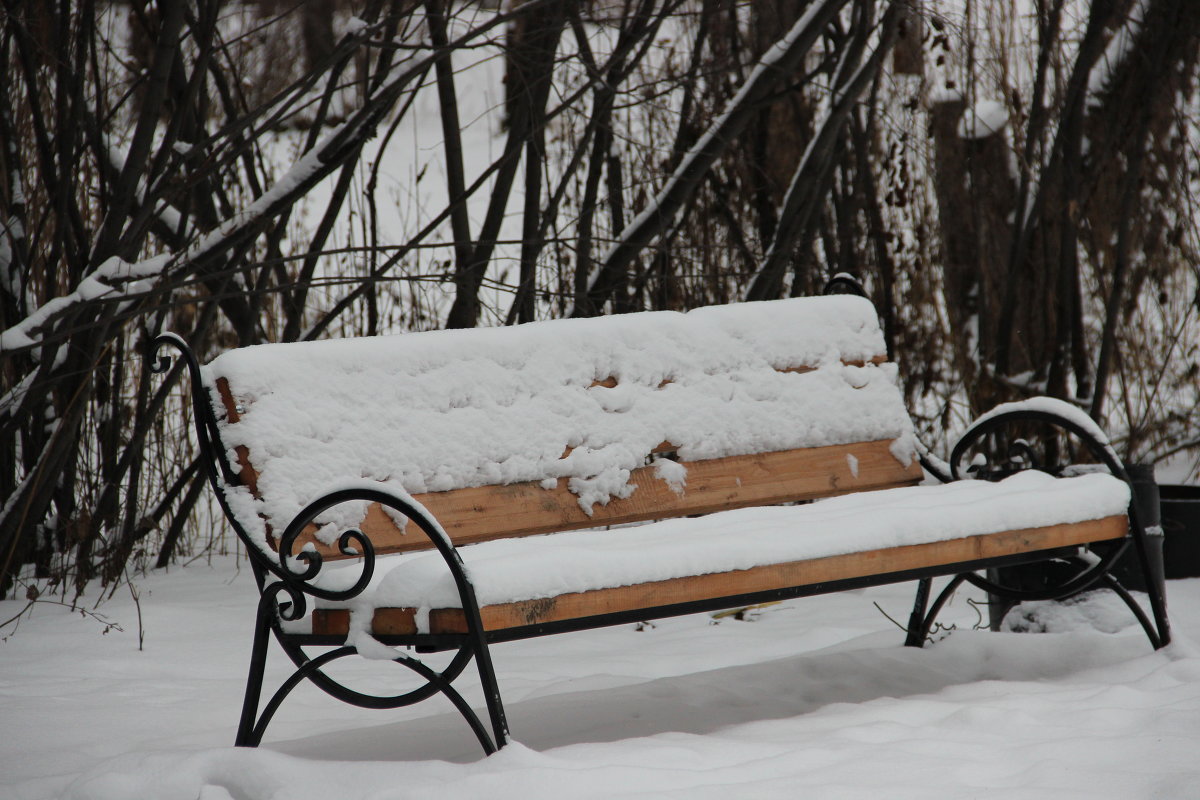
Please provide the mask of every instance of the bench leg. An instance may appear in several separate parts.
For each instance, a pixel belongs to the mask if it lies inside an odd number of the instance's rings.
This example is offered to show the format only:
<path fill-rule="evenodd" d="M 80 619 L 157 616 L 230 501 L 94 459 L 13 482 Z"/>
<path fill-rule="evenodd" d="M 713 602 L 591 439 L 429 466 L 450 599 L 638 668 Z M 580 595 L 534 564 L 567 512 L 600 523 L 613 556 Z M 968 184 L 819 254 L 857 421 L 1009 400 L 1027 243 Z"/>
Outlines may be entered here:
<path fill-rule="evenodd" d="M 279 642 L 298 669 L 278 688 L 260 714 L 261 695 L 269 641 L 274 624 L 274 598 L 269 592 L 263 596 L 256 622 L 246 686 L 235 746 L 257 748 L 269 723 L 283 701 L 298 684 L 308 680 L 333 697 L 359 707 L 382 709 L 403 707 L 420 701 L 437 692 L 444 694 L 465 719 L 488 756 L 508 743 L 508 728 L 495 674 L 486 642 L 481 636 L 472 646 L 464 647 L 445 670 L 437 672 L 416 659 L 406 655 L 400 655 L 393 661 L 419 674 L 426 682 L 425 687 L 400 695 L 389 697 L 364 695 L 340 684 L 323 673 L 322 668 L 329 662 L 356 653 L 354 647 L 342 647 L 311 659 L 298 647 Z M 476 660 L 493 732 L 491 738 L 473 710 L 451 684 L 473 656 Z"/>
<path fill-rule="evenodd" d="M 1137 521 L 1131 527 L 1135 555 L 1139 563 L 1154 622 L 1153 630 L 1138 606 L 1131 606 L 1155 648 L 1165 647 L 1171 640 L 1169 621 L 1167 615 L 1165 589 L 1165 578 L 1161 556 L 1162 538 L 1158 539 L 1158 550 L 1156 559 L 1151 557 L 1148 529 L 1157 529 L 1161 532 L 1161 508 L 1158 486 L 1154 479 L 1154 467 L 1143 465 L 1130 465 L 1128 469 L 1131 478 Z M 1123 599 L 1128 606 L 1134 601 L 1124 593 Z M 1105 575 L 1105 579 L 1111 579 L 1112 575 Z"/>
<path fill-rule="evenodd" d="M 503 748 L 508 742 L 509 732 L 505 714 L 494 669 L 487 644 L 482 636 L 478 636 L 475 654 L 482 688 L 487 706 L 493 733 L 493 739 L 497 749 Z"/>
<path fill-rule="evenodd" d="M 254 734 L 266 662 L 270 625 L 270 621 L 266 615 L 273 612 L 268 603 L 261 602 L 257 615 L 246 687 L 235 746 L 255 747 L 259 743 Z"/>
<path fill-rule="evenodd" d="M 1033 600 L 1046 600 L 1061 601 L 1100 587 L 1112 589 L 1133 613 L 1154 648 L 1158 649 L 1170 643 L 1170 631 L 1165 608 L 1165 594 L 1161 586 L 1152 579 L 1151 571 L 1142 560 L 1147 582 L 1147 591 L 1153 616 L 1153 622 L 1139 604 L 1109 571 L 1116 556 L 1110 553 L 1100 567 L 1089 567 L 1057 586 L 1052 585 L 1041 589 L 1013 588 L 992 580 L 990 573 L 987 579 L 972 573 L 960 574 L 951 587 L 965 580 L 990 594 L 992 604 L 999 604 L 1000 612 L 992 614 L 992 629 L 998 631 L 1006 613 L 1021 602 Z M 930 622 L 940 608 L 942 598 L 940 595 L 928 617 Z M 1123 548 L 1114 552 L 1118 555 L 1123 552 Z"/>
<path fill-rule="evenodd" d="M 963 582 L 969 579 L 968 575 L 962 574 L 955 576 L 940 592 L 926 614 L 925 612 L 931 588 L 932 579 L 923 579 L 919 581 L 916 600 L 908 627 L 906 646 L 921 647 L 928 638 L 938 615 L 945 604 Z"/>
<path fill-rule="evenodd" d="M 912 612 L 910 616 L 907 628 L 906 646 L 919 648 L 923 646 L 925 638 L 925 618 L 932 581 L 928 578 L 918 580 L 918 586 Z"/>

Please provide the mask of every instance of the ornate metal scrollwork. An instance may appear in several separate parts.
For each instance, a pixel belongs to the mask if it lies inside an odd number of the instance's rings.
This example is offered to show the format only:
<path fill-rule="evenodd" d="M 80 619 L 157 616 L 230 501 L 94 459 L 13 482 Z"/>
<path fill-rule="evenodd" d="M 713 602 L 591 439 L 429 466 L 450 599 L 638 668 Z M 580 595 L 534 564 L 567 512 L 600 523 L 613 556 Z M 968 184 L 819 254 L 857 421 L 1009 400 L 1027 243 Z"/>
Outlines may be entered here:
<path fill-rule="evenodd" d="M 1030 600 L 1060 600 L 1101 584 L 1114 589 L 1138 619 L 1154 647 L 1161 647 L 1170 641 L 1163 595 L 1157 585 L 1147 587 L 1154 620 L 1153 624 L 1134 599 L 1110 574 L 1111 568 L 1132 545 L 1142 565 L 1147 563 L 1146 533 L 1133 498 L 1135 487 L 1126 469 L 1101 432 L 1066 402 L 1042 397 L 1032 404 L 1005 404 L 973 423 L 954 446 L 949 462 L 950 479 L 972 478 L 997 481 L 1023 470 L 1035 469 L 1057 476 L 1093 470 L 1105 470 L 1130 485 L 1131 501 L 1127 511 L 1131 536 L 1095 559 L 1080 559 L 1074 572 L 1055 584 L 1039 589 L 1022 589 L 972 573 L 963 573 L 944 589 L 926 615 L 923 610 L 929 587 L 923 582 L 910 626 L 909 644 L 919 644 L 949 594 L 964 580 L 1012 604 Z"/>
<path fill-rule="evenodd" d="M 973 424 L 954 446 L 949 462 L 953 479 L 972 477 L 996 480 L 1026 469 L 1035 469 L 1059 476 L 1072 469 L 1079 469 L 1085 457 L 1128 483 L 1129 478 L 1120 459 L 1097 429 L 1077 417 L 1075 410 L 1065 402 L 1041 398 L 1035 407 L 1018 403 L 1002 405 Z M 964 468 L 964 460 L 969 454 L 974 455 Z M 1084 445 L 1081 450 L 1074 442 Z M 1053 410 L 1058 405 L 1063 411 Z"/>
<path fill-rule="evenodd" d="M 256 746 L 278 707 L 297 684 L 307 680 L 335 698 L 360 707 L 383 709 L 409 705 L 441 692 L 465 718 L 487 754 L 506 744 L 507 726 L 474 590 L 457 550 L 434 519 L 412 498 L 383 484 L 367 481 L 331 492 L 313 501 L 296 515 L 279 538 L 276 553 L 269 553 L 249 534 L 230 506 L 228 491 L 243 486 L 222 445 L 218 420 L 197 359 L 185 341 L 174 333 L 164 333 L 152 341 L 150 351 L 154 371 L 161 374 L 175 366 L 172 358 L 163 351 L 170 346 L 180 354 L 189 372 L 195 424 L 205 472 L 231 527 L 246 546 L 261 593 L 252 656 L 236 744 Z M 281 623 L 301 621 L 308 613 L 308 596 L 335 603 L 353 601 L 369 586 L 376 570 L 376 553 L 370 538 L 358 528 L 345 531 L 336 539 L 339 554 L 356 557 L 361 571 L 350 587 L 339 589 L 321 585 L 319 580 L 325 561 L 320 552 L 303 546 L 297 553 L 296 542 L 320 514 L 340 504 L 363 501 L 378 503 L 404 515 L 427 535 L 446 563 L 457 586 L 467 620 L 468 633 L 460 639 L 455 656 L 440 672 L 411 656 L 398 652 L 393 661 L 418 674 L 426 682 L 416 689 L 396 695 L 371 695 L 352 690 L 323 672 L 325 664 L 356 653 L 355 647 L 345 646 L 312 657 L 305 650 L 305 636 L 286 633 Z M 260 691 L 265 667 L 268 630 L 297 667 L 259 713 Z M 476 659 L 491 721 L 490 736 L 478 717 L 451 684 L 472 660 Z"/>
<path fill-rule="evenodd" d="M 293 553 L 297 538 L 325 511 L 340 504 L 363 501 L 378 503 L 404 515 L 424 532 L 442 556 L 458 588 L 469 629 L 449 666 L 439 672 L 407 654 L 397 653 L 393 661 L 413 671 L 426 680 L 420 688 L 394 696 L 367 695 L 345 687 L 320 670 L 327 662 L 356 652 L 351 646 L 310 659 L 299 646 L 280 635 L 275 625 L 278 640 L 298 668 L 292 677 L 280 687 L 256 720 L 253 712 L 244 712 L 239 740 L 246 744 L 256 744 L 283 698 L 302 680 L 307 679 L 332 696 L 356 706 L 374 708 L 394 708 L 409 705 L 441 691 L 451 701 L 470 726 L 487 754 L 506 743 L 507 727 L 473 587 L 457 550 L 438 524 L 418 502 L 382 484 L 365 482 L 329 493 L 311 503 L 294 518 L 279 539 L 279 559 L 280 581 L 265 588 L 262 603 L 286 593 L 289 603 L 277 605 L 280 619 L 295 620 L 305 616 L 304 594 L 330 601 L 349 601 L 360 595 L 369 585 L 375 571 L 376 554 L 369 537 L 355 528 L 340 534 L 337 544 L 340 554 L 359 556 L 361 570 L 353 585 L 345 589 L 332 589 L 315 584 L 325 559 L 313 549 Z M 492 733 L 490 737 L 472 709 L 451 684 L 472 658 L 476 659 L 492 722 Z M 257 698 L 247 695 L 247 707 L 257 707 Z M 290 564 L 304 562 L 303 570 L 293 570 Z M 251 670 L 261 681 L 261 666 Z"/>

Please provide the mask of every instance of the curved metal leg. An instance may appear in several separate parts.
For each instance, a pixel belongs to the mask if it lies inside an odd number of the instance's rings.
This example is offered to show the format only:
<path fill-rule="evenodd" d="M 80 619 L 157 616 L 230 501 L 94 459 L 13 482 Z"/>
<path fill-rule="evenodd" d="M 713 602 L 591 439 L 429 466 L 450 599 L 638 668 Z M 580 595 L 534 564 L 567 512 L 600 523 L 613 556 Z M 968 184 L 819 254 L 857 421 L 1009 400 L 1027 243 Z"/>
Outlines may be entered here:
<path fill-rule="evenodd" d="M 428 683 L 418 688 L 402 694 L 385 696 L 362 693 L 348 688 L 319 669 L 307 674 L 308 681 L 333 698 L 358 707 L 379 710 L 399 708 L 421 702 L 437 693 L 437 686 Z M 438 675 L 442 681 L 449 683 L 457 679 L 471 660 L 473 653 L 469 648 L 463 647 L 455 655 L 451 662 Z M 289 642 L 285 636 L 277 631 L 277 640 L 284 651 L 298 669 L 304 668 L 312 659 L 304 650 L 304 646 Z"/>
<path fill-rule="evenodd" d="M 1149 617 L 1138 602 L 1108 571 L 1090 571 L 1091 577 L 1084 583 L 1072 578 L 1063 585 L 1071 590 L 1064 592 L 1062 586 L 1040 592 L 1012 589 L 972 573 L 959 574 L 939 595 L 927 615 L 921 620 L 919 616 L 928 597 L 928 589 L 924 580 L 918 590 L 918 600 L 910 620 L 906 645 L 920 647 L 928 635 L 941 609 L 955 589 L 965 581 L 988 592 L 992 597 L 1007 600 L 1004 613 L 996 615 L 992 621 L 992 630 L 998 630 L 1000 622 L 1011 608 L 1026 600 L 1062 600 L 1079 595 L 1097 586 L 1112 590 L 1133 613 L 1154 649 L 1159 649 L 1170 643 L 1170 636 L 1165 614 L 1165 599 L 1148 566 L 1142 562 L 1154 621 Z"/>
<path fill-rule="evenodd" d="M 509 731 L 496 677 L 478 606 L 472 590 L 469 594 L 464 593 L 464 610 L 468 616 L 470 633 L 477 664 L 480 680 L 488 710 L 497 749 L 504 747 L 508 743 Z"/>
<path fill-rule="evenodd" d="M 249 669 L 235 746 L 256 746 L 259 740 L 254 736 L 255 722 L 258 712 L 267 655 L 268 633 L 272 625 L 273 610 L 264 598 L 260 598 L 256 620 Z"/>
<path fill-rule="evenodd" d="M 296 670 L 279 687 L 264 708 L 252 730 L 246 743 L 249 746 L 259 746 L 266 729 L 282 702 L 296 686 L 325 664 L 336 659 L 354 653 L 353 648 L 340 648 L 321 655 L 309 661 Z"/>
<path fill-rule="evenodd" d="M 1104 578 L 1108 584 L 1134 612 L 1143 626 L 1155 649 L 1160 649 L 1170 643 L 1171 638 L 1164 588 L 1160 581 L 1161 575 L 1155 575 L 1150 562 L 1145 532 L 1139 528 L 1135 532 L 1134 538 L 1135 552 L 1139 560 L 1155 626 L 1153 631 L 1149 622 L 1141 608 L 1118 582 L 1106 573 Z"/>
<path fill-rule="evenodd" d="M 468 723 L 488 756 L 497 750 L 478 716 L 466 701 L 443 676 L 417 659 L 401 654 L 393 662 L 407 667 L 425 679 L 432 690 L 427 692 L 420 690 L 395 698 L 377 698 L 384 702 L 391 700 L 408 700 L 393 706 L 410 705 L 438 691 L 447 697 Z M 307 679 L 311 680 L 325 665 L 335 660 L 356 654 L 355 648 L 347 646 L 323 653 L 303 663 L 280 686 L 264 708 L 245 744 L 249 746 L 258 746 L 275 713 L 293 689 Z M 341 687 L 345 692 L 353 693 Z"/>
<path fill-rule="evenodd" d="M 930 579 L 924 579 L 918 589 L 918 602 L 910 619 L 906 641 L 906 646 L 922 647 L 927 639 L 939 613 L 950 597 L 967 578 L 965 574 L 955 576 L 938 595 L 928 613 L 921 616 L 927 602 L 931 583 Z"/>
<path fill-rule="evenodd" d="M 1006 587 L 976 576 L 967 577 L 972 584 L 1006 600 L 1061 599 L 1073 596 L 1097 583 L 1113 589 L 1109 574 L 1121 552 L 1132 544 L 1144 575 L 1154 623 L 1152 627 L 1143 622 L 1144 613 L 1135 612 L 1156 650 L 1171 641 L 1164 590 L 1152 572 L 1146 530 L 1157 526 L 1158 502 L 1152 471 L 1142 466 L 1124 464 L 1102 432 L 1075 408 L 1061 400 L 1043 397 L 1031 402 L 1002 405 L 976 420 L 955 444 L 949 462 L 951 479 L 960 479 L 968 471 L 978 478 L 997 480 L 1026 469 L 1036 469 L 1063 476 L 1072 465 L 1087 457 L 1127 484 L 1131 495 L 1127 513 L 1130 538 L 1099 561 L 1057 586 L 1034 591 Z M 1026 436 L 1031 428 L 1047 434 L 1040 454 Z M 1083 444 L 1077 453 L 1071 441 Z M 1122 597 L 1127 606 L 1132 598 Z"/>
<path fill-rule="evenodd" d="M 1160 626 L 1157 631 L 1140 605 L 1122 585 L 1111 575 L 1106 573 L 1102 578 L 1107 588 L 1111 589 L 1120 598 L 1136 617 L 1155 649 L 1159 649 L 1169 643 L 1169 633 Z M 1164 641 L 1162 637 L 1164 633 L 1168 638 Z"/>
<path fill-rule="evenodd" d="M 485 645 L 481 659 L 471 640 L 464 643 L 448 665 L 439 672 L 413 657 L 403 654 L 397 656 L 393 661 L 410 669 L 426 680 L 422 686 L 405 693 L 389 696 L 365 694 L 349 688 L 321 670 L 332 661 L 358 653 L 353 646 L 344 646 L 311 657 L 304 650 L 304 646 L 288 639 L 281 628 L 276 610 L 275 593 L 268 591 L 260 599 L 246 689 L 235 746 L 255 747 L 259 744 L 279 707 L 296 687 L 306 680 L 336 699 L 362 708 L 389 709 L 413 705 L 440 692 L 447 697 L 467 722 L 487 755 L 494 753 L 507 742 L 507 730 L 494 673 Z M 451 684 L 462 673 L 473 657 L 478 658 L 481 679 L 495 738 L 491 737 L 479 717 L 462 696 Z M 277 689 L 263 708 L 259 710 L 269 634 L 273 634 L 296 669 Z"/>

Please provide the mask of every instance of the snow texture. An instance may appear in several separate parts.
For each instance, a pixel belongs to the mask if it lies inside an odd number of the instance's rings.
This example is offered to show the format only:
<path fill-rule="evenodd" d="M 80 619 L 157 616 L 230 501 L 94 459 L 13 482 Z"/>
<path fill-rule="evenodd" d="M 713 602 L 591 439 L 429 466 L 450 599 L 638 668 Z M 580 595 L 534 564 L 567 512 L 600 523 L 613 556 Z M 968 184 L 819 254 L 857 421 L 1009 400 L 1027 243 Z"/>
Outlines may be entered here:
<path fill-rule="evenodd" d="M 662 312 L 534 323 L 509 328 L 441 331 L 396 336 L 249 347 L 222 354 L 204 369 L 208 386 L 226 377 L 241 411 L 237 423 L 221 422 L 221 434 L 226 448 L 248 447 L 262 501 L 245 492 L 236 509 L 243 524 L 261 529 L 260 514 L 282 526 L 305 505 L 348 479 L 376 480 L 413 494 L 475 486 L 564 478 L 585 509 L 631 493 L 630 475 L 660 443 L 669 442 L 683 461 L 864 441 L 893 440 L 892 452 L 905 463 L 913 457 L 912 429 L 897 385 L 894 365 L 869 363 L 885 349 L 873 306 L 861 297 L 835 296 L 702 308 L 688 313 Z M 363 508 L 342 509 L 319 520 L 337 525 L 357 525 Z M 687 483 L 683 468 L 661 466 L 658 474 L 678 489 Z M 224 408 L 214 391 L 214 406 L 223 418 Z M 781 371 L 804 366 L 816 368 L 806 372 Z"/>
<path fill-rule="evenodd" d="M 108 259 L 81 280 L 74 292 L 52 299 L 18 323 L 0 333 L 0 352 L 18 349 L 31 346 L 39 341 L 39 329 L 50 321 L 55 315 L 72 306 L 100 299 L 117 293 L 128 294 L 144 289 L 143 281 L 159 275 L 170 262 L 168 255 L 158 255 L 133 264 L 114 256 Z"/>
<path fill-rule="evenodd" d="M 1126 483 L 1105 473 L 1058 480 L 1044 473 L 1027 470 L 998 483 L 967 480 L 940 486 L 918 486 L 835 497 L 810 505 L 738 509 L 694 519 L 673 519 L 649 525 L 498 540 L 457 548 L 471 574 L 479 604 L 492 605 L 810 559 L 1124 515 L 1130 499 Z M 365 604 L 380 607 L 461 607 L 463 603 L 440 555 L 424 552 L 380 560 L 376 569 L 387 572 Z"/>
<path fill-rule="evenodd" d="M 73 292 L 51 299 L 24 319 L 0 333 L 0 352 L 30 347 L 38 343 L 46 326 L 67 309 L 107 297 L 131 297 L 149 288 L 150 281 L 214 249 L 225 245 L 231 236 L 265 214 L 273 205 L 303 182 L 310 179 L 322 168 L 323 147 L 318 147 L 298 160 L 284 176 L 258 199 L 229 218 L 214 231 L 203 237 L 181 256 L 162 254 L 131 263 L 114 256 L 107 259 L 83 278 Z M 324 146 L 342 131 L 339 127 L 323 141 Z"/>
<path fill-rule="evenodd" d="M 1106 451 L 1114 463 L 1122 463 L 1121 459 L 1112 447 L 1106 434 L 1090 416 L 1078 407 L 1058 398 L 1046 397 L 1035 397 L 1020 401 L 1000 404 L 977 418 L 963 435 L 964 439 L 970 436 L 974 430 L 988 421 L 1003 414 L 1026 412 L 1036 412 L 1058 416 L 1071 422 L 1088 434 Z"/>
<path fill-rule="evenodd" d="M 443 699 L 386 712 L 351 708 L 305 686 L 290 695 L 258 749 L 232 747 L 251 643 L 257 590 L 250 572 L 232 556 L 214 556 L 138 578 L 145 650 L 138 650 L 137 610 L 129 592 L 118 592 L 98 610 L 124 627 L 101 636 L 102 626 L 70 609 L 41 603 L 0 649 L 4 736 L 0 736 L 0 796 L 8 800 L 217 800 L 477 800 L 646 799 L 995 800 L 1192 798 L 1200 781 L 1200 612 L 1200 579 L 1168 581 L 1175 643 L 1154 653 L 1133 617 L 1113 594 L 1101 591 L 1069 605 L 1022 607 L 1010 616 L 1042 634 L 971 630 L 982 591 L 961 587 L 939 619 L 958 628 L 924 650 L 902 647 L 903 635 L 874 606 L 903 621 L 911 607 L 915 583 L 791 600 L 747 615 L 744 621 L 701 614 L 499 645 L 491 649 L 516 744 L 486 759 L 460 716 Z M 351 658 L 336 673 L 360 685 L 401 692 L 420 685 L 403 667 Z M 473 667 L 455 683 L 478 713 L 485 713 Z M 292 663 L 276 650 L 267 661 L 267 683 L 273 687 L 287 675 Z M 0 600 L 0 619 L 15 615 L 25 600 Z"/>
<path fill-rule="evenodd" d="M 993 100 L 981 100 L 971 108 L 965 111 L 958 125 L 958 134 L 960 138 L 969 139 L 979 139 L 988 137 L 1003 129 L 1008 124 L 1008 112 L 1003 103 Z"/>

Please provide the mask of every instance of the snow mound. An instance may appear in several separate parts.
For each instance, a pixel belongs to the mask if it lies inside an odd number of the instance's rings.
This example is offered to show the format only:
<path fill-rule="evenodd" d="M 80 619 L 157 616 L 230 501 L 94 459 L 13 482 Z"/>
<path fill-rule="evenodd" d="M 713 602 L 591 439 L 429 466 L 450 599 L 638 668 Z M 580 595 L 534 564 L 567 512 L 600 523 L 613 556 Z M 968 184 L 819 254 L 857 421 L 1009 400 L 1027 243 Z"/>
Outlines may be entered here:
<path fill-rule="evenodd" d="M 1006 108 L 1001 102 L 994 100 L 981 100 L 965 112 L 959 123 L 958 130 L 959 137 L 965 139 L 980 139 L 988 137 L 1003 129 L 1008 123 L 1008 112 Z"/>

